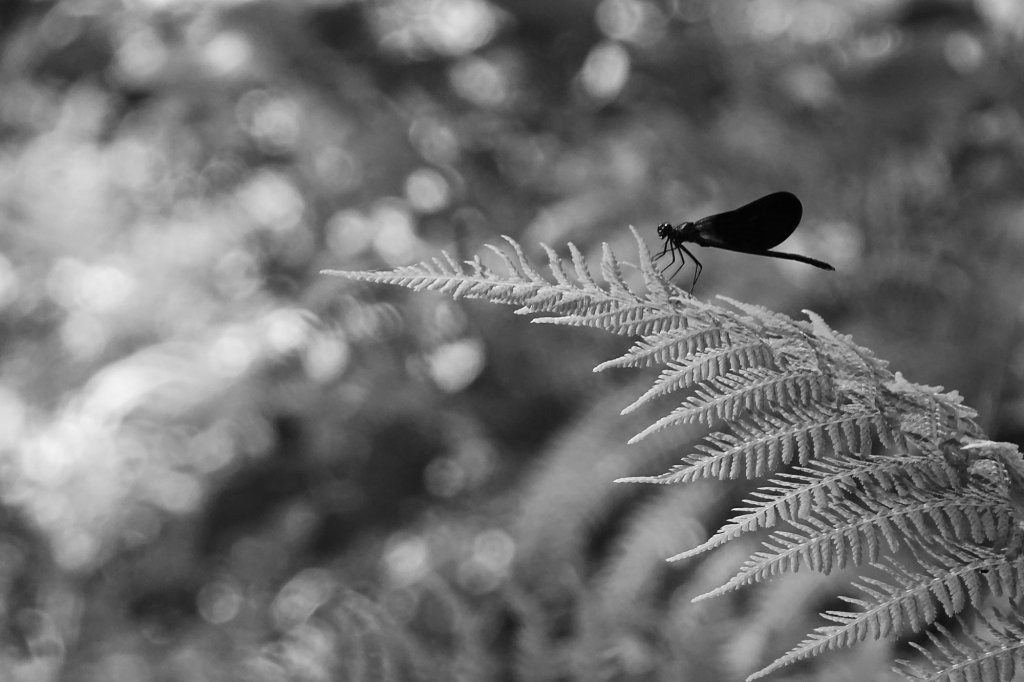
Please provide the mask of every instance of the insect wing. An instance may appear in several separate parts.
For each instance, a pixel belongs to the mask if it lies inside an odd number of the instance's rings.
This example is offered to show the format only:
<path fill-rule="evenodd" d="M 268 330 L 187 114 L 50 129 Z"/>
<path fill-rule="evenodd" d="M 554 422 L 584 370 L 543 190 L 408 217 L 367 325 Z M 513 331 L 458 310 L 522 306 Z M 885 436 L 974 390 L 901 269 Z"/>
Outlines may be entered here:
<path fill-rule="evenodd" d="M 793 233 L 802 218 L 802 204 L 796 196 L 788 192 L 775 192 L 733 210 L 703 218 L 694 223 L 694 227 L 703 239 L 704 245 L 733 250 L 754 252 L 768 250 L 782 243 Z"/>

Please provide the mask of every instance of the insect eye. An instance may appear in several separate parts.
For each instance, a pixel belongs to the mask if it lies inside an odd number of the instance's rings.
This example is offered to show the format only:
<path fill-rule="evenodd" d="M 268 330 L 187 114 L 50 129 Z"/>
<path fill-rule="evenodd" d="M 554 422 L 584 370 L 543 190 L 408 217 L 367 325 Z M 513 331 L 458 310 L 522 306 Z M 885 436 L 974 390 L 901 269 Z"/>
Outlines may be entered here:
<path fill-rule="evenodd" d="M 672 228 L 671 224 L 667 223 L 663 223 L 658 226 L 657 231 L 659 237 L 664 237 L 669 234 Z"/>

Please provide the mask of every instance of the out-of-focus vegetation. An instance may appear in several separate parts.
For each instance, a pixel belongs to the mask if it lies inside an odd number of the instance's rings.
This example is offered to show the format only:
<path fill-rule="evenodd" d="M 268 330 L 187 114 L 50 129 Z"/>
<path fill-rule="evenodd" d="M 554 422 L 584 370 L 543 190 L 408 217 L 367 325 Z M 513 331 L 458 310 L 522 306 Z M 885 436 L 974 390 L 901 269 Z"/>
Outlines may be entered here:
<path fill-rule="evenodd" d="M 629 242 L 628 222 L 649 229 L 731 207 L 778 188 L 804 198 L 805 222 L 785 248 L 833 261 L 839 273 L 722 252 L 699 253 L 706 267 L 698 294 L 724 293 L 789 312 L 811 307 L 913 379 L 960 389 L 995 439 L 1024 443 L 1024 5 L 1008 0 L 573 0 L 433 0 L 202 2 L 159 0 L 6 0 L 0 14 L 0 680 L 671 679 L 737 679 L 789 647 L 841 586 L 840 576 L 788 579 L 729 599 L 689 604 L 742 556 L 726 552 L 672 568 L 660 560 L 703 539 L 738 501 L 703 488 L 652 490 L 609 484 L 617 476 L 658 470 L 680 456 L 682 433 L 641 448 L 623 445 L 645 416 L 614 417 L 638 393 L 633 374 L 592 375 L 589 369 L 622 348 L 617 340 L 583 331 L 533 327 L 506 311 L 338 282 L 318 275 L 320 268 L 372 269 L 427 259 L 443 248 L 466 256 L 504 232 L 531 244 Z M 860 679 L 886 662 L 884 646 L 830 657 L 827 679 Z"/>

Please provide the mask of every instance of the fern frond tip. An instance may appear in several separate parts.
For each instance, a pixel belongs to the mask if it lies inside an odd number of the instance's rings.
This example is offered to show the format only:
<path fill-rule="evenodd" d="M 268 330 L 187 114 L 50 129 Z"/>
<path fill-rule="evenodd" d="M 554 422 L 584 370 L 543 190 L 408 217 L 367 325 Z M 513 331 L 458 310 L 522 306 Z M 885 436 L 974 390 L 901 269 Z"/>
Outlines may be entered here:
<path fill-rule="evenodd" d="M 324 269 L 318 274 L 338 277 L 354 281 L 374 282 L 378 282 L 382 277 L 393 274 L 393 271 L 388 270 L 376 271 L 352 271 L 333 269 Z"/>
<path fill-rule="evenodd" d="M 657 476 L 632 476 L 628 477 L 621 477 L 613 480 L 613 483 L 644 483 L 659 484 L 661 482 Z"/>

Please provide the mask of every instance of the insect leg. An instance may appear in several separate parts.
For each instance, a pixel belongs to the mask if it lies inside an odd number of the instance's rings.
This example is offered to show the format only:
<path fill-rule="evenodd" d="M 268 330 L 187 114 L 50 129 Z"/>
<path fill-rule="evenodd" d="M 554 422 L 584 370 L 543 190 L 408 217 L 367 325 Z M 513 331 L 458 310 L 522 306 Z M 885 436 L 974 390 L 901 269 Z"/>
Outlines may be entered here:
<path fill-rule="evenodd" d="M 691 284 L 690 291 L 691 294 L 699 278 L 703 268 L 701 263 L 686 247 L 679 243 L 679 248 L 683 250 L 694 262 L 695 266 L 695 270 L 694 277 Z"/>
<path fill-rule="evenodd" d="M 669 278 L 669 280 L 673 279 L 684 266 L 686 261 L 681 252 L 679 254 L 680 264 Z M 672 249 L 674 253 L 679 252 L 680 248 L 685 251 L 685 247 L 682 247 L 682 245 L 677 243 L 672 243 Z"/>
<path fill-rule="evenodd" d="M 664 274 L 664 272 L 670 268 L 675 261 L 676 255 L 676 248 L 670 241 L 666 241 L 665 247 L 662 252 L 657 258 L 661 258 L 665 253 L 666 249 L 671 256 L 671 261 L 666 266 L 661 269 L 660 274 Z"/>

